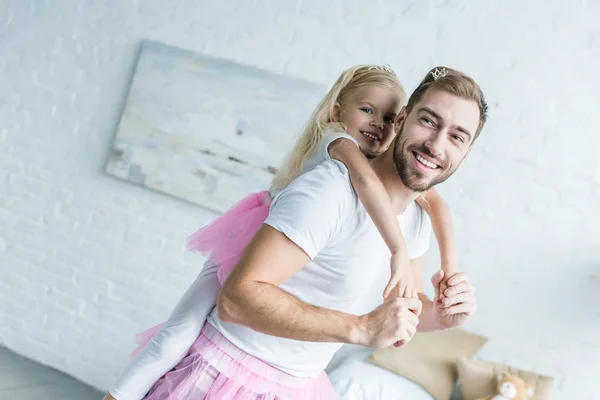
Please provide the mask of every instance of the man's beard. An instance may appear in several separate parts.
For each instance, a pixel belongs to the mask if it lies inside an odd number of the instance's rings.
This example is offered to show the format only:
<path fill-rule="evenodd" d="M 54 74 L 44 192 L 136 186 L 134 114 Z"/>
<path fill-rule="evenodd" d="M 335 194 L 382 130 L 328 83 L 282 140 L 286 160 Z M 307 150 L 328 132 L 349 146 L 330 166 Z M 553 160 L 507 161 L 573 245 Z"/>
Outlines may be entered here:
<path fill-rule="evenodd" d="M 414 144 L 405 149 L 405 153 L 401 154 L 401 148 L 402 135 L 404 126 L 402 126 L 394 143 L 393 159 L 396 167 L 397 172 L 403 184 L 409 189 L 416 192 L 424 192 L 436 185 L 443 182 L 453 174 L 456 168 L 447 171 L 435 177 L 427 179 L 426 175 L 411 165 L 411 162 L 414 157 L 413 151 L 423 154 L 432 159 L 437 161 L 438 168 L 443 170 L 446 165 L 445 161 L 431 154 L 431 153 L 424 144 Z"/>

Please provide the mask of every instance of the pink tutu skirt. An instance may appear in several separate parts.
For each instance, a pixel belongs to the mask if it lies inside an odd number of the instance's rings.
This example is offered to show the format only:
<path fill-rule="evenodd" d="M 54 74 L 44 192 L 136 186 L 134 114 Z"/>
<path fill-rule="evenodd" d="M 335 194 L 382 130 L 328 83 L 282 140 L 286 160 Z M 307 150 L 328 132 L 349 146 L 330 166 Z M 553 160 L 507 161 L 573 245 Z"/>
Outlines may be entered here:
<path fill-rule="evenodd" d="M 201 333 L 186 356 L 175 367 L 156 382 L 144 399 L 149 400 L 232 400 L 236 399 L 251 400 L 335 400 L 339 398 L 324 371 L 316 378 L 295 377 L 277 369 L 242 351 L 226 339 L 210 323 L 205 323 Z"/>
<path fill-rule="evenodd" d="M 242 200 L 214 221 L 196 232 L 189 237 L 187 246 L 189 250 L 204 254 L 219 266 L 217 273 L 218 279 L 221 285 L 234 268 L 241 255 L 267 217 L 272 199 L 268 191 L 263 191 L 251 194 Z"/>

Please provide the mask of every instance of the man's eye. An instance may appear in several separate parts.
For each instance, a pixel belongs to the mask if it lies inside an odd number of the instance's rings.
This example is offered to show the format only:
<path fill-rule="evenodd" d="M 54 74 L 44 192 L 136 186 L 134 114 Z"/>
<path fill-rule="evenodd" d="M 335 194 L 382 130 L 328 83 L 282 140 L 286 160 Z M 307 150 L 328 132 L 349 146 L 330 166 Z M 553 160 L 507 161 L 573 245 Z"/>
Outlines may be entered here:
<path fill-rule="evenodd" d="M 421 120 L 422 121 L 427 124 L 433 126 L 433 121 L 430 119 L 426 117 L 422 117 Z"/>

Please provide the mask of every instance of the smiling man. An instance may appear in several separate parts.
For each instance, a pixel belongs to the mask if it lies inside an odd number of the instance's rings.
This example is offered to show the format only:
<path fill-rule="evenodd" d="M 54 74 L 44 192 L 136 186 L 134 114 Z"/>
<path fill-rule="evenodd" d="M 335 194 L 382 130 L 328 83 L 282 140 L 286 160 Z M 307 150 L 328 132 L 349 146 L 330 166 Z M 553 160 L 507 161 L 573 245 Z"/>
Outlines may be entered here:
<path fill-rule="evenodd" d="M 397 119 L 399 134 L 386 152 L 370 161 L 389 195 L 401 225 L 420 293 L 419 299 L 390 297 L 382 303 L 381 294 L 389 278 L 389 250 L 353 189 L 345 165 L 332 159 L 297 178 L 273 199 L 269 216 L 222 287 L 217 304 L 199 338 L 188 354 L 170 374 L 172 379 L 158 382 L 149 398 L 154 400 L 176 398 L 159 393 L 173 393 L 186 385 L 194 385 L 185 393 L 197 393 L 185 399 L 265 398 L 282 399 L 334 399 L 335 395 L 323 371 L 336 351 L 346 342 L 371 347 L 385 347 L 408 342 L 417 331 L 427 331 L 460 326 L 476 310 L 474 290 L 463 272 L 448 278 L 443 305 L 436 299 L 443 273 L 439 271 L 432 277 L 436 298 L 432 301 L 423 294 L 421 258 L 427 248 L 431 230 L 425 212 L 416 205 L 415 200 L 419 194 L 450 177 L 464 160 L 484 125 L 487 115 L 487 106 L 479 86 L 469 77 L 455 70 L 439 67 L 429 72 L 412 95 Z M 201 376 L 191 379 L 192 370 L 199 368 Z"/>

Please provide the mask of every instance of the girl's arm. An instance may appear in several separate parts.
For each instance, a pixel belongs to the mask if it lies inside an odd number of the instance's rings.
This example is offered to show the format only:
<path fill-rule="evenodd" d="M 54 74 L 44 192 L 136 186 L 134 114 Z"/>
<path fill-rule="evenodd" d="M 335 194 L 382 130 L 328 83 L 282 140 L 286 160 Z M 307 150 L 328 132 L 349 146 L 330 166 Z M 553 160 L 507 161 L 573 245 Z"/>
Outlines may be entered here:
<path fill-rule="evenodd" d="M 396 216 L 392 207 L 390 198 L 385 188 L 370 165 L 367 159 L 355 143 L 345 138 L 339 138 L 331 143 L 328 149 L 330 157 L 343 163 L 348 169 L 351 182 L 359 198 L 384 240 L 392 255 L 392 277 L 384 293 L 384 299 L 396 285 L 400 279 L 404 280 L 401 287 L 406 287 L 411 291 L 408 295 L 412 297 L 416 295 L 408 258 L 408 251 Z M 397 269 L 404 275 L 400 277 L 394 276 Z M 404 292 L 401 288 L 399 296 L 405 296 Z"/>
<path fill-rule="evenodd" d="M 434 188 L 430 188 L 424 195 L 417 198 L 417 202 L 427 213 L 431 220 L 435 236 L 439 246 L 441 262 L 441 267 L 447 278 L 458 272 L 458 260 L 455 243 L 455 238 L 451 214 L 448 206 L 439 193 Z"/>

